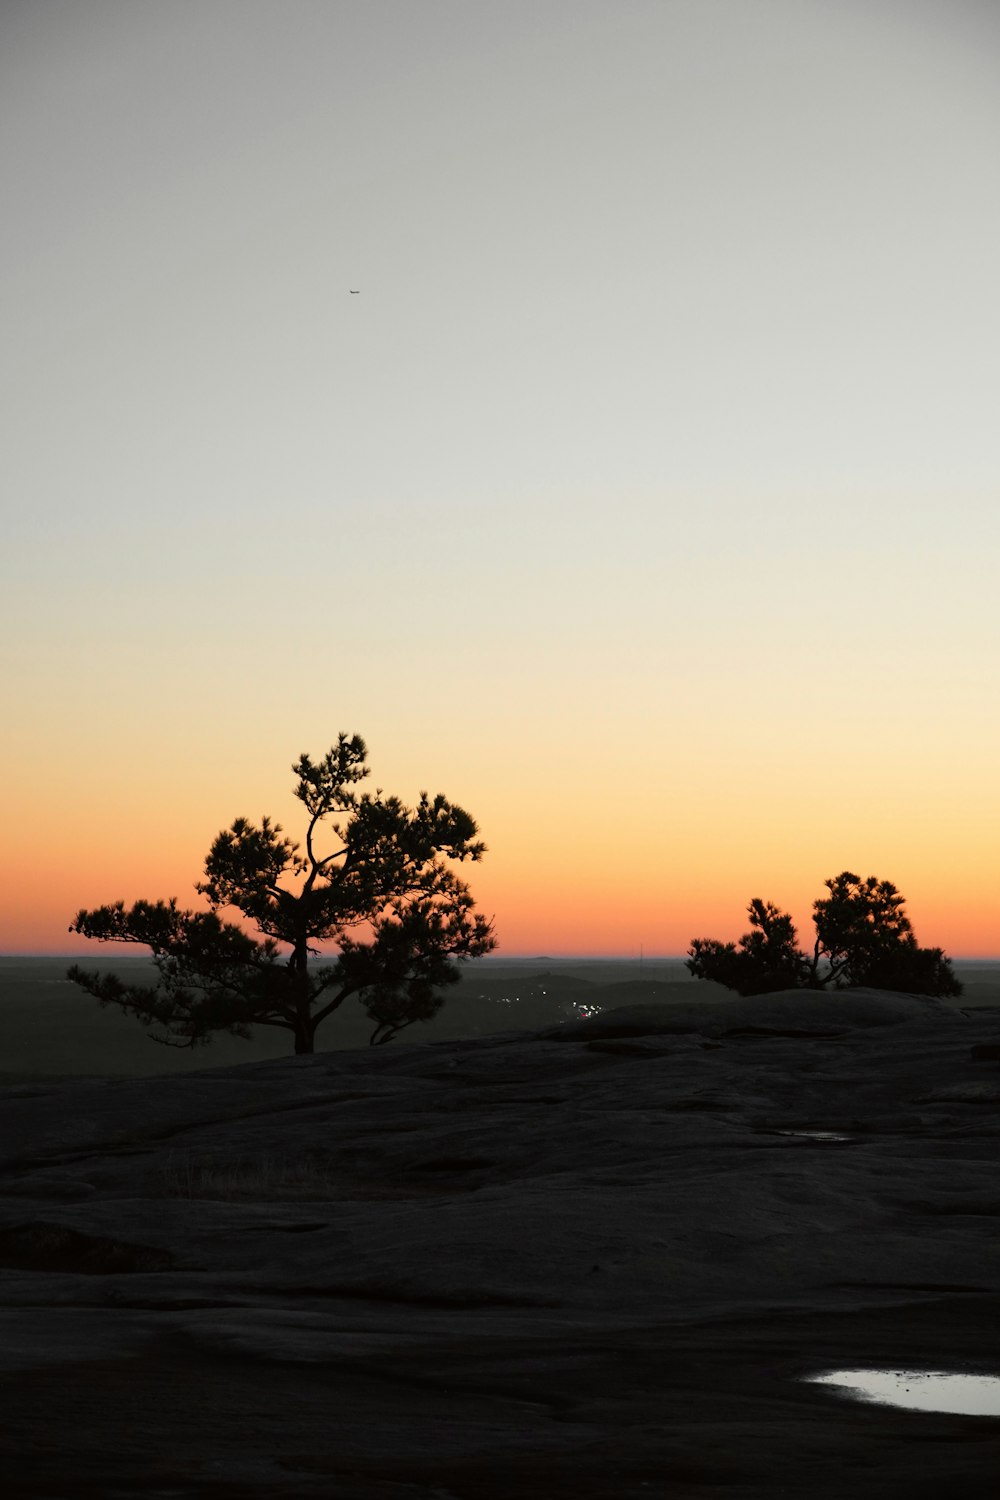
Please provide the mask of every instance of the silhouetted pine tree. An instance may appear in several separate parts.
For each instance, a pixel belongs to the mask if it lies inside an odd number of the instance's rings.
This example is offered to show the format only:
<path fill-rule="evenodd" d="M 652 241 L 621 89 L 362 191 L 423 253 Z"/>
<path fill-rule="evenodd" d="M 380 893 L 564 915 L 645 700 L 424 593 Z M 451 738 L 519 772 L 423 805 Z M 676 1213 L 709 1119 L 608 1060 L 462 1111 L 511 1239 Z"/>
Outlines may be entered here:
<path fill-rule="evenodd" d="M 490 922 L 475 910 L 471 892 L 447 861 L 479 861 L 485 850 L 471 815 L 442 797 L 423 794 L 414 810 L 381 792 L 359 795 L 353 786 L 369 774 L 364 740 L 344 735 L 318 764 L 304 753 L 295 765 L 295 793 L 308 812 L 304 854 L 265 816 L 258 827 L 240 817 L 212 843 L 197 891 L 208 898 L 209 911 L 180 910 L 176 901 L 138 902 L 127 910 L 122 902 L 77 914 L 69 930 L 100 941 L 134 943 L 150 947 L 160 976 L 157 986 L 127 984 L 114 974 L 70 968 L 68 976 L 103 1004 L 116 1005 L 151 1029 L 155 1040 L 185 1048 L 207 1042 L 216 1031 L 248 1038 L 254 1026 L 280 1027 L 293 1033 L 296 1053 L 312 1053 L 317 1028 L 351 996 L 359 997 L 373 1023 L 372 1044 L 387 1041 L 405 1027 L 434 1015 L 444 1002 L 440 991 L 459 979 L 455 961 L 483 955 L 496 946 Z M 318 942 L 334 942 L 340 950 L 328 965 L 311 964 Z M 231 906 L 257 929 L 258 938 L 218 914 Z M 321 853 L 316 844 L 327 819 L 336 847 Z"/>

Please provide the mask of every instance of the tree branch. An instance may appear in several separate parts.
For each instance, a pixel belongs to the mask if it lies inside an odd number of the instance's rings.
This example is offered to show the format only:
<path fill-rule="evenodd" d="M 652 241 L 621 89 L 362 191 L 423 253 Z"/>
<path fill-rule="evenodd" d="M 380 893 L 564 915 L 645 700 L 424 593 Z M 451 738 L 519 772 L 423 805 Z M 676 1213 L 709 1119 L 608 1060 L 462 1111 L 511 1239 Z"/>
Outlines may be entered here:
<path fill-rule="evenodd" d="M 367 986 L 358 983 L 348 985 L 341 989 L 333 999 L 313 1015 L 313 1021 L 316 1027 L 338 1008 L 346 998 L 361 991 Z"/>

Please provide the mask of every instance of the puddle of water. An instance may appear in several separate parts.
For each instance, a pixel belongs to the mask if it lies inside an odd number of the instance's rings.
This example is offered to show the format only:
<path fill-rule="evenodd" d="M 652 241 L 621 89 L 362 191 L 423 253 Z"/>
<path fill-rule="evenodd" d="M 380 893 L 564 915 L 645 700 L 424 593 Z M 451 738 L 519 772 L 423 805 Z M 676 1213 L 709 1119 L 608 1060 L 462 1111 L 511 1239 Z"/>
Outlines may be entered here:
<path fill-rule="evenodd" d="M 774 1132 L 782 1136 L 803 1138 L 827 1142 L 843 1142 L 848 1141 L 852 1138 L 847 1135 L 829 1131 L 780 1129 Z"/>
<path fill-rule="evenodd" d="M 830 1384 L 842 1388 L 857 1399 L 915 1410 L 1000 1417 L 1000 1377 L 921 1370 L 845 1369 L 807 1378 L 812 1382 Z"/>

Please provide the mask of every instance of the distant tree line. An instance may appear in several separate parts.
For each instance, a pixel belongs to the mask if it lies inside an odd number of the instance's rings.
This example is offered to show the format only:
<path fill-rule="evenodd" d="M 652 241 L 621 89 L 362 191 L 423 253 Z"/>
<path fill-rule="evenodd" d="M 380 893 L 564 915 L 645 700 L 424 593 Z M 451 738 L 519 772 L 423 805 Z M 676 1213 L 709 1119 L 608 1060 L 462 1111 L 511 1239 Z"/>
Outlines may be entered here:
<path fill-rule="evenodd" d="M 792 918 L 770 902 L 755 897 L 748 906 L 750 929 L 736 943 L 707 938 L 693 939 L 685 965 L 695 977 L 715 981 L 745 996 L 794 989 L 819 989 L 861 986 L 933 996 L 959 996 L 963 990 L 941 948 L 919 947 L 904 908 L 904 898 L 891 882 L 846 871 L 824 882 L 829 895 L 813 902 L 813 918 L 816 935 L 811 954 L 800 950 Z"/>

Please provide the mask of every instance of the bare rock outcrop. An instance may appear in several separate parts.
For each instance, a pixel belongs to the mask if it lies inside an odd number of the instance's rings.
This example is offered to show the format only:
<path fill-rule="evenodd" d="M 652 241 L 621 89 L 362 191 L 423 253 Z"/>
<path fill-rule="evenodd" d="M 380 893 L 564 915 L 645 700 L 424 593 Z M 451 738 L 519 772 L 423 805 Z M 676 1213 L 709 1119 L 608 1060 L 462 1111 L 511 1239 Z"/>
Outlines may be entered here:
<path fill-rule="evenodd" d="M 1000 1140 L 999 1014 L 867 991 L 613 1010 L 545 1033 L 319 1055 L 179 1076 L 0 1089 L 0 1368 L 7 1419 L 0 1445 L 7 1494 L 403 1497 L 558 1497 L 843 1495 L 876 1497 L 993 1494 L 1000 1463 L 1000 1421 L 857 1407 L 800 1377 L 833 1364 L 903 1363 L 1000 1373 L 995 1341 L 1000 1292 L 996 1155 Z"/>

